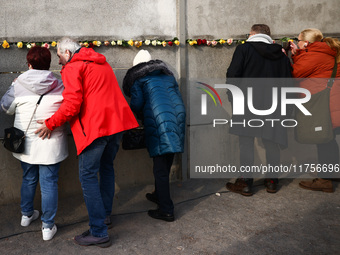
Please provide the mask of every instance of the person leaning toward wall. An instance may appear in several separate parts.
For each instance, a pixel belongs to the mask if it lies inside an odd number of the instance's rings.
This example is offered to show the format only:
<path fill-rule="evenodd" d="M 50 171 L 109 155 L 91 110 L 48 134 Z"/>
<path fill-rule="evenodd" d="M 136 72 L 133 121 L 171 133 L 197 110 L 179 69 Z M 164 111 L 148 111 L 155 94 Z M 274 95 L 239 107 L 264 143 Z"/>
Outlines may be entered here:
<path fill-rule="evenodd" d="M 295 44 L 291 44 L 292 57 L 293 63 L 293 71 L 292 73 L 295 78 L 325 78 L 330 79 L 336 59 L 338 67 L 337 68 L 336 78 L 340 78 L 340 43 L 338 39 L 328 37 L 324 38 L 320 30 L 313 28 L 309 29 L 305 29 L 299 34 L 297 46 Z M 334 166 L 339 164 L 339 147 L 336 139 L 336 134 L 340 134 L 340 85 L 339 81 L 335 81 L 330 92 L 330 110 L 332 123 L 335 136 L 330 142 L 316 145 L 317 149 L 318 163 L 321 164 L 333 165 Z M 317 191 L 333 192 L 333 185 L 331 180 L 322 178 L 317 178 L 311 181 L 301 181 L 298 185 L 302 188 Z M 304 82 L 299 85 L 309 90 L 313 94 L 320 92 L 326 88 L 327 81 L 321 83 L 315 82 Z M 326 173 L 321 176 L 330 177 L 330 173 Z"/>
<path fill-rule="evenodd" d="M 289 58 L 284 54 L 281 46 L 273 43 L 269 27 L 264 24 L 255 24 L 251 28 L 248 40 L 243 44 L 237 46 L 230 65 L 226 73 L 227 83 L 234 83 L 246 94 L 249 83 L 248 81 L 255 82 L 262 78 L 254 87 L 253 103 L 256 108 L 267 109 L 272 105 L 272 88 L 277 85 L 272 82 L 265 82 L 267 78 L 291 78 L 291 68 Z M 280 148 L 287 148 L 287 129 L 279 125 L 272 126 L 268 123 L 260 127 L 256 127 L 237 125 L 230 127 L 229 132 L 231 134 L 238 135 L 239 139 L 240 161 L 240 166 L 252 166 L 254 163 L 254 141 L 255 137 L 261 138 L 266 152 L 266 163 L 275 166 L 280 165 Z M 252 187 L 254 178 L 244 177 L 238 178 L 235 183 L 228 182 L 226 186 L 228 190 L 245 196 L 249 196 L 253 195 Z M 267 178 L 263 181 L 268 193 L 276 193 L 278 189 L 278 178 Z M 250 119 L 258 119 L 264 117 L 253 114 L 246 110 L 244 115 L 233 115 L 233 121 L 238 122 L 247 121 Z M 264 116 L 269 119 L 282 119 L 281 112 L 277 109 L 274 113 Z M 227 91 L 229 101 L 233 101 L 230 91 Z"/>
<path fill-rule="evenodd" d="M 13 156 L 19 160 L 23 169 L 23 176 L 21 188 L 21 213 L 22 211 L 21 225 L 25 227 L 30 225 L 30 223 L 39 217 L 39 211 L 34 209 L 34 198 L 38 181 L 40 182 L 41 195 L 42 223 L 42 232 L 43 240 L 51 240 L 56 233 L 57 229 L 54 220 L 57 211 L 58 201 L 58 174 L 61 162 L 68 156 L 68 152 L 66 132 L 64 126 L 58 127 L 49 140 L 42 140 L 33 132 L 40 126 L 36 120 L 46 119 L 59 109 L 63 99 L 62 94 L 64 87 L 62 81 L 57 79 L 49 70 L 51 61 L 51 52 L 46 48 L 37 46 L 30 49 L 27 55 L 27 61 L 29 70 L 19 76 L 12 84 L 1 100 L 1 109 L 8 114 L 15 114 L 14 126 L 22 130 L 26 130 L 29 125 L 25 141 L 25 149 L 23 153 L 13 153 Z M 29 123 L 39 98 L 43 93 L 44 95 L 34 115 L 30 126 Z"/>
<path fill-rule="evenodd" d="M 96 52 L 91 48 L 81 48 L 79 44 L 69 38 L 63 38 L 58 44 L 57 53 L 59 60 L 59 64 L 63 65 L 61 73 L 65 88 L 63 95 L 64 100 L 59 109 L 54 115 L 42 122 L 43 126 L 36 131 L 43 139 L 50 136 L 52 131 L 67 121 L 69 121 L 79 157 L 79 176 L 88 213 L 90 229 L 73 239 L 77 244 L 85 246 L 93 245 L 108 248 L 111 244 L 111 240 L 108 234 L 108 227 L 111 227 L 111 216 L 115 186 L 115 182 L 113 162 L 119 147 L 123 131 L 138 127 L 138 124 L 120 89 L 111 66 L 107 62 L 105 56 Z M 100 177 L 98 181 L 98 172 Z"/>
<path fill-rule="evenodd" d="M 142 120 L 144 124 L 146 145 L 150 156 L 153 158 L 153 170 L 155 181 L 155 191 L 152 193 L 147 193 L 146 198 L 158 205 L 158 209 L 148 211 L 148 215 L 153 218 L 170 222 L 174 220 L 174 206 L 170 195 L 169 176 L 175 153 L 182 153 L 184 150 L 185 122 L 186 116 L 185 109 L 177 83 L 172 73 L 163 61 L 159 60 L 151 60 L 151 56 L 147 50 L 142 50 L 138 52 L 133 61 L 133 67 L 128 70 L 123 82 L 123 89 L 125 94 L 129 97 L 131 97 L 130 106 L 137 116 L 143 116 Z"/>

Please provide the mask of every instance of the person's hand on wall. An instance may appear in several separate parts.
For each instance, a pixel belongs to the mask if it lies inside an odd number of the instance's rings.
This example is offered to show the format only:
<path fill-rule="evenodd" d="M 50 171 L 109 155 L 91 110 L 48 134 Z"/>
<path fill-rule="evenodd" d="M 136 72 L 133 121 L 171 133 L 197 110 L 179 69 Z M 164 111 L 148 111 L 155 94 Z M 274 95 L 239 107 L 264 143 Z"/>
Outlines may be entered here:
<path fill-rule="evenodd" d="M 45 121 L 43 120 L 39 120 L 37 121 L 40 125 L 41 124 L 43 125 L 35 131 L 35 134 L 39 134 L 39 137 L 41 137 L 43 141 L 46 137 L 49 139 L 50 139 L 52 131 L 46 127 Z"/>

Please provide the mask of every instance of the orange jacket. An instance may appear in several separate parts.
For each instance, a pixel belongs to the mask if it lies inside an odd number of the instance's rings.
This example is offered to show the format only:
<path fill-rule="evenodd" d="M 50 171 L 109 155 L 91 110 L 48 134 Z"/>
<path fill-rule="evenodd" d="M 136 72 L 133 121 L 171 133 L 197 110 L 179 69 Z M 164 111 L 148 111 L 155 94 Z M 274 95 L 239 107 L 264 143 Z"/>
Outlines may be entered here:
<path fill-rule="evenodd" d="M 61 72 L 63 81 L 65 88 L 63 95 L 64 100 L 59 109 L 53 116 L 45 121 L 47 127 L 52 130 L 66 122 L 69 121 L 77 149 L 78 155 L 97 138 L 110 135 L 134 128 L 139 126 L 132 112 L 121 91 L 111 66 L 107 63 L 104 55 L 97 53 L 92 49 L 88 48 L 81 48 L 79 52 L 75 53 L 70 61 L 63 67 Z"/>
<path fill-rule="evenodd" d="M 327 78 L 325 79 L 314 79 L 306 81 L 302 81 L 299 86 L 309 90 L 313 94 L 317 93 L 325 89 L 328 80 L 331 76 L 333 69 L 335 61 L 336 51 L 332 49 L 324 42 L 314 42 L 307 46 L 307 48 L 302 50 L 298 50 L 296 54 L 292 58 L 294 63 L 293 66 L 293 77 L 298 78 Z M 330 108 L 333 128 L 340 127 L 340 80 L 336 80 L 333 85 L 330 95 Z M 336 78 L 340 78 L 340 63 L 338 63 Z"/>

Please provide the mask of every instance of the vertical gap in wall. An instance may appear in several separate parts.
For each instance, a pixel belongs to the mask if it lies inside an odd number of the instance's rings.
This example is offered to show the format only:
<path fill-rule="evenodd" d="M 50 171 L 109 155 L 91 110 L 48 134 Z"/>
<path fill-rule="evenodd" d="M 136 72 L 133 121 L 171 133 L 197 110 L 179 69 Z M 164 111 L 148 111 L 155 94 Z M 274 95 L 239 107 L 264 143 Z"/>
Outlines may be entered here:
<path fill-rule="evenodd" d="M 186 10 L 186 0 L 177 0 L 177 35 L 179 36 L 180 46 L 177 52 L 177 70 L 179 75 L 179 79 L 180 89 L 184 103 L 186 108 L 187 119 L 187 123 L 190 117 L 189 114 L 190 113 L 189 96 L 187 85 L 188 81 L 187 80 L 187 72 L 188 56 L 186 42 L 187 33 Z M 181 165 L 181 179 L 185 180 L 189 177 L 189 173 L 188 169 L 189 165 L 189 151 L 190 147 L 189 140 L 189 130 L 188 125 L 186 125 L 185 148 L 184 152 L 181 156 L 181 161 L 180 159 Z"/>

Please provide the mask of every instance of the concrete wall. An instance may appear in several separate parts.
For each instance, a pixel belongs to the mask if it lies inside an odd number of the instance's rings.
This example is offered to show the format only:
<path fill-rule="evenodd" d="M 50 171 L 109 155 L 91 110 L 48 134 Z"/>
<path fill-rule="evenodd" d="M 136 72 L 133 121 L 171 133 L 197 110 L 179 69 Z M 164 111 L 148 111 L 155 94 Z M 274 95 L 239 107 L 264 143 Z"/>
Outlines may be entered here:
<path fill-rule="evenodd" d="M 226 38 L 244 38 L 253 23 L 266 23 L 271 26 L 273 37 L 287 36 L 297 36 L 302 29 L 309 27 L 317 27 L 325 33 L 339 35 L 340 31 L 336 22 L 340 7 L 340 1 L 335 0 L 265 1 L 225 0 L 221 1 L 167 0 L 113 1 L 106 0 L 100 1 L 52 1 L 16 0 L 3 3 L 0 10 L 0 40 L 6 40 L 10 42 L 25 41 L 47 41 L 56 40 L 65 35 L 75 37 L 80 40 L 145 39 L 171 39 L 177 35 L 182 43 L 179 47 L 164 47 L 142 46 L 143 49 L 148 49 L 153 57 L 164 60 L 172 69 L 179 80 L 188 111 L 187 144 L 182 163 L 178 157 L 173 168 L 173 179 L 179 178 L 181 174 L 180 169 L 183 164 L 183 177 L 187 178 L 190 165 L 190 155 L 198 153 L 207 158 L 210 157 L 217 161 L 221 160 L 234 164 L 238 164 L 237 141 L 235 137 L 228 135 L 228 127 L 221 127 L 217 132 L 213 132 L 206 121 L 191 115 L 192 100 L 196 96 L 191 92 L 196 81 L 218 81 L 224 83 L 225 75 L 236 45 L 219 47 L 192 47 L 184 43 L 187 38 L 205 38 L 209 39 Z M 135 151 L 127 151 L 119 150 L 116 161 L 116 183 L 119 188 L 133 185 L 153 183 L 152 170 L 152 162 L 145 150 Z M 17 201 L 20 197 L 21 170 L 19 162 L 0 146 L 0 204 Z M 27 71 L 25 61 L 27 50 L 12 47 L 5 50 L 0 47 L 0 97 L 4 93 L 11 82 L 19 74 L 10 72 Z M 62 163 L 59 185 L 61 197 L 81 192 L 79 183 L 77 162 L 72 137 L 69 136 L 70 157 Z M 120 84 L 137 51 L 135 47 L 101 47 L 95 50 L 104 54 L 114 69 Z M 293 141 L 291 134 L 291 150 L 282 153 L 285 161 L 306 160 L 305 156 L 298 153 L 302 148 Z M 60 69 L 54 49 L 50 49 L 53 56 L 51 69 L 57 74 Z M 315 150 L 313 146 L 302 146 L 309 155 L 308 160 L 315 160 Z M 0 113 L 0 126 L 9 125 L 13 119 Z M 225 104 L 223 111 L 230 112 L 230 106 Z M 258 160 L 263 160 L 260 144 Z"/>

